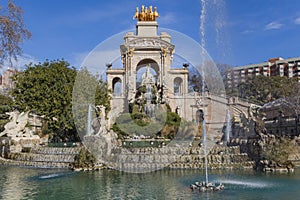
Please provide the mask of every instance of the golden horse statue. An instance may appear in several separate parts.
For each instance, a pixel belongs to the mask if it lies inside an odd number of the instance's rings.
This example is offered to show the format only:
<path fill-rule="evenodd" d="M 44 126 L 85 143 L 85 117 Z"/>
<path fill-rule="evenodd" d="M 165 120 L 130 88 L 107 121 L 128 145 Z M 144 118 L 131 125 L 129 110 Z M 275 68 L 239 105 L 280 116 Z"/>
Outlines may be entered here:
<path fill-rule="evenodd" d="M 141 10 L 139 13 L 139 9 L 140 8 L 136 7 L 136 11 L 133 17 L 133 19 L 137 18 L 139 22 L 140 21 L 155 21 L 156 19 L 156 18 L 160 17 L 157 11 L 157 9 L 158 8 L 154 7 L 154 11 L 152 10 L 152 6 L 149 6 L 149 9 L 143 5 L 142 4 Z"/>

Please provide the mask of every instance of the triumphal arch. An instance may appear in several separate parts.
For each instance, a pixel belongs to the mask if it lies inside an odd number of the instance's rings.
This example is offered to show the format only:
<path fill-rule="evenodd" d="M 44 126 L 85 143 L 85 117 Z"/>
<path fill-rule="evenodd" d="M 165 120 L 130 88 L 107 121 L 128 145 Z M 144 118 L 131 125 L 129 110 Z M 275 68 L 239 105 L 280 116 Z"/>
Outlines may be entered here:
<path fill-rule="evenodd" d="M 124 37 L 124 43 L 120 45 L 120 50 L 122 62 L 122 67 L 118 68 L 109 64 L 106 72 L 108 85 L 112 92 L 112 98 L 111 102 L 113 115 L 123 112 L 128 112 L 129 104 L 137 98 L 138 88 L 150 84 L 153 89 L 157 104 L 165 104 L 169 105 L 172 111 L 177 113 L 184 119 L 189 121 L 196 120 L 196 113 L 200 108 L 199 100 L 193 95 L 189 94 L 188 87 L 188 64 L 183 63 L 179 66 L 175 68 L 171 68 L 175 50 L 175 46 L 172 42 L 171 36 L 166 32 L 162 32 L 158 35 L 158 23 L 156 19 L 159 15 L 156 8 L 153 10 L 151 5 L 149 8 L 142 6 L 140 10 L 137 8 L 134 17 L 137 20 L 135 32 L 128 32 Z M 137 79 L 141 70 L 141 80 Z"/>

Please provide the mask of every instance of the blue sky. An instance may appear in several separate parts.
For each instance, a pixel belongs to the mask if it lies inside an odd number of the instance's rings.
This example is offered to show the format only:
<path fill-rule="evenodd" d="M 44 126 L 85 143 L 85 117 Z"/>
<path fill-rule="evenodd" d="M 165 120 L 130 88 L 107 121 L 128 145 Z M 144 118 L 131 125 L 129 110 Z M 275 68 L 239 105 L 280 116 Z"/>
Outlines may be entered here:
<path fill-rule="evenodd" d="M 26 26 L 32 34 L 32 38 L 23 44 L 23 56 L 20 60 L 21 65 L 28 62 L 51 60 L 63 58 L 78 68 L 86 54 L 101 42 L 113 35 L 123 31 L 135 28 L 136 20 L 132 19 L 136 7 L 153 5 L 157 7 L 161 17 L 157 20 L 160 27 L 172 29 L 183 33 L 201 43 L 200 24 L 201 0 L 111 0 L 107 1 L 91 0 L 15 0 L 16 4 L 22 7 Z M 224 63 L 237 66 L 263 62 L 274 57 L 296 57 L 300 56 L 299 46 L 300 42 L 300 0 L 207 0 L 205 31 L 206 29 L 205 48 L 216 63 Z"/>

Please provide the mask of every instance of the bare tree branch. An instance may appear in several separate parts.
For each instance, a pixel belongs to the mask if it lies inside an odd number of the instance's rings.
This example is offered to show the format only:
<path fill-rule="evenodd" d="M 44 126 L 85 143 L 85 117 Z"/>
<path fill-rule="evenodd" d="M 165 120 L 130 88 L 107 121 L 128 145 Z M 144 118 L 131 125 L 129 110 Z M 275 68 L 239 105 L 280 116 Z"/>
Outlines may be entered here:
<path fill-rule="evenodd" d="M 23 19 L 22 14 L 22 9 L 14 4 L 13 0 L 8 0 L 7 8 L 0 7 L 0 65 L 2 65 L 6 62 L 8 62 L 12 68 L 12 61 L 17 60 L 17 56 L 21 55 L 22 51 L 21 45 L 22 45 L 24 40 L 31 38 L 31 33 L 25 28 Z"/>

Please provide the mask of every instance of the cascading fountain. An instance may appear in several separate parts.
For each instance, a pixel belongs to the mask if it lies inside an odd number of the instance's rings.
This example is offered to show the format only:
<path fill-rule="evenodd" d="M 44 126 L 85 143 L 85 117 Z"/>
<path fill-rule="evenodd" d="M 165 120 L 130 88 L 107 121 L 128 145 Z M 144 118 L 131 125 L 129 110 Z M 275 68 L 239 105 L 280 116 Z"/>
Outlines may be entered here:
<path fill-rule="evenodd" d="M 87 124 L 86 135 L 90 135 L 91 133 L 92 127 L 91 129 L 92 115 L 92 106 L 90 103 L 88 106 Z"/>
<path fill-rule="evenodd" d="M 227 144 L 230 140 L 231 133 L 232 131 L 231 118 L 231 114 L 229 109 L 228 108 L 226 115 L 226 128 L 225 132 L 224 143 Z"/>
<path fill-rule="evenodd" d="M 152 92 L 152 86 L 154 83 L 153 76 L 150 71 L 151 64 L 150 66 L 150 63 L 147 67 L 146 71 L 142 76 L 142 84 L 146 86 L 146 91 L 144 95 L 144 97 L 146 101 L 146 103 L 144 107 L 144 111 L 151 119 L 154 115 L 154 104 L 151 103 L 153 95 Z"/>
<path fill-rule="evenodd" d="M 154 111 L 153 104 L 151 104 L 152 96 L 152 91 L 151 84 L 146 84 L 146 94 L 145 92 L 146 104 L 144 110 L 147 115 L 151 118 L 153 117 Z"/>

